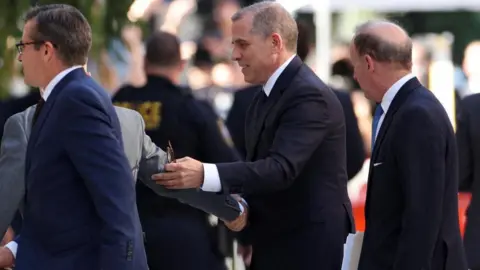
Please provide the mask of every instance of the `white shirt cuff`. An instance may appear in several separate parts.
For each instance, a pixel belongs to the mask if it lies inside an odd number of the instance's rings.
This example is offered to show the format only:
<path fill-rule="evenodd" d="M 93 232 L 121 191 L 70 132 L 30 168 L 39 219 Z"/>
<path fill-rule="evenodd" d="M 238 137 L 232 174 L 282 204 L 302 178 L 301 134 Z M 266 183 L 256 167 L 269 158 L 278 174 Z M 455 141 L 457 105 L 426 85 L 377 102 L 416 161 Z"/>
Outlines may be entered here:
<path fill-rule="evenodd" d="M 18 246 L 17 242 L 13 241 L 11 241 L 4 246 L 9 249 L 12 253 L 14 258 L 16 258 L 16 255 Z"/>
<path fill-rule="evenodd" d="M 215 164 L 213 164 L 203 163 L 204 171 L 204 180 L 203 184 L 201 188 L 203 191 L 210 192 L 220 192 L 221 190 L 221 185 L 219 173 L 217 168 Z"/>

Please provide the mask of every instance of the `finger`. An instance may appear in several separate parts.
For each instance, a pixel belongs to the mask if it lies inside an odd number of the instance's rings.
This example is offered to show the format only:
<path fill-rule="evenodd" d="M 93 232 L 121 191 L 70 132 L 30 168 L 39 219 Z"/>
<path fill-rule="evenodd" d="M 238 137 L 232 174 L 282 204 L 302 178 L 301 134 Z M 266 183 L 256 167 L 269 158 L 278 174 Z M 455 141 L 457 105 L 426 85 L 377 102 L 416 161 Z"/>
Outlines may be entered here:
<path fill-rule="evenodd" d="M 167 189 L 179 189 L 179 186 L 182 184 L 176 181 L 170 180 L 171 181 L 158 182 L 156 183 L 161 185 Z"/>
<path fill-rule="evenodd" d="M 181 177 L 181 176 L 180 172 L 168 172 L 164 173 L 153 174 L 151 178 L 156 181 L 158 181 L 173 180 L 180 179 Z"/>
<path fill-rule="evenodd" d="M 167 163 L 169 164 L 165 164 L 164 169 L 165 171 L 172 172 L 178 171 L 182 169 L 183 169 L 183 165 L 182 164 L 174 163 Z"/>
<path fill-rule="evenodd" d="M 185 162 L 191 159 L 189 158 L 191 157 L 186 156 L 188 157 L 184 157 L 176 160 L 177 162 L 178 163 Z"/>

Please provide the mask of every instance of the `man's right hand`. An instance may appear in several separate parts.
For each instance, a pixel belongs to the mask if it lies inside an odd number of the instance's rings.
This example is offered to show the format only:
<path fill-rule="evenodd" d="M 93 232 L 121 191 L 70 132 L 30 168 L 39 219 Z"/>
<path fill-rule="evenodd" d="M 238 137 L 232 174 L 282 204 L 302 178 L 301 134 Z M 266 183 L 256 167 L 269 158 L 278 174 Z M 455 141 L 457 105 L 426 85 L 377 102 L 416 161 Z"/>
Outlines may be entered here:
<path fill-rule="evenodd" d="M 13 267 L 15 259 L 12 253 L 9 248 L 4 247 L 0 247 L 0 269 L 3 268 L 8 268 Z"/>

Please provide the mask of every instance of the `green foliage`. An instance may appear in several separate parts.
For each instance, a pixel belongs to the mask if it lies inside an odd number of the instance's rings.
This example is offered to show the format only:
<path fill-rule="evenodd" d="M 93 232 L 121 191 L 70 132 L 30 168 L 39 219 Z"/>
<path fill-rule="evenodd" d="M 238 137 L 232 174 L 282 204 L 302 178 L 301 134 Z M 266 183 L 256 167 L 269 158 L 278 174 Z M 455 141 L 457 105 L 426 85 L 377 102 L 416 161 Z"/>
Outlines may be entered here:
<path fill-rule="evenodd" d="M 476 39 L 480 39 L 480 13 L 476 12 L 462 11 L 454 11 L 452 12 L 413 12 L 401 14 L 392 14 L 391 18 L 399 22 L 411 35 L 415 34 L 430 33 L 441 33 L 447 31 L 452 33 L 455 38 L 453 46 L 453 59 L 455 63 L 460 64 L 463 57 L 463 52 L 467 44 Z"/>
<path fill-rule="evenodd" d="M 91 58 L 98 59 L 102 49 L 106 48 L 112 39 L 120 37 L 120 32 L 123 26 L 128 23 L 127 12 L 130 6 L 134 0 L 37 0 L 37 4 L 41 5 L 43 4 L 60 3 L 72 5 L 79 9 L 85 16 L 91 24 L 93 37 L 92 52 Z M 9 95 L 10 79 L 20 71 L 15 68 L 16 51 L 14 43 L 20 40 L 23 23 L 22 16 L 29 8 L 31 4 L 32 0 L 0 0 L 0 97 L 3 98 Z"/>

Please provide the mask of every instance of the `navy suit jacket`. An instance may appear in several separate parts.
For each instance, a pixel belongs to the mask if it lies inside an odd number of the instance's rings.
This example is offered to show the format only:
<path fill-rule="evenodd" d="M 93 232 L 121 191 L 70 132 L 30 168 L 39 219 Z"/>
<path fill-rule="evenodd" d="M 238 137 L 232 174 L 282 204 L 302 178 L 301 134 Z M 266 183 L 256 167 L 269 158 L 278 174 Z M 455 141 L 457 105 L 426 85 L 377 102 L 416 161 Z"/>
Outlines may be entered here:
<path fill-rule="evenodd" d="M 341 104 L 331 89 L 320 80 L 299 58 L 295 57 L 280 75 L 268 97 L 264 99 L 265 93 L 260 89 L 256 94 L 246 116 L 246 162 L 226 163 L 216 164 L 219 172 L 222 188 L 232 193 L 242 193 L 250 207 L 249 225 L 246 229 L 246 241 L 251 241 L 254 251 L 252 261 L 253 269 L 315 269 L 322 265 L 324 269 L 340 269 L 343 253 L 343 245 L 348 234 L 354 230 L 351 205 L 347 191 L 346 153 L 345 138 L 345 120 Z"/>
<path fill-rule="evenodd" d="M 124 153 L 120 125 L 115 110 L 107 93 L 79 68 L 70 72 L 57 84 L 48 98 L 32 130 L 31 136 L 28 142 L 25 168 L 26 186 L 24 221 L 21 237 L 17 239 L 19 246 L 16 261 L 16 269 L 21 270 L 49 269 L 53 270 L 76 269 L 121 270 L 147 270 L 142 234 L 137 211 L 133 176 Z"/>
<path fill-rule="evenodd" d="M 366 227 L 358 270 L 383 270 L 387 269 L 398 270 L 466 270 L 467 266 L 460 233 L 458 217 L 458 164 L 457 149 L 452 125 L 442 105 L 429 90 L 423 87 L 417 79 L 413 77 L 398 92 L 390 105 L 378 133 L 372 155 L 369 175 L 365 211 Z"/>

